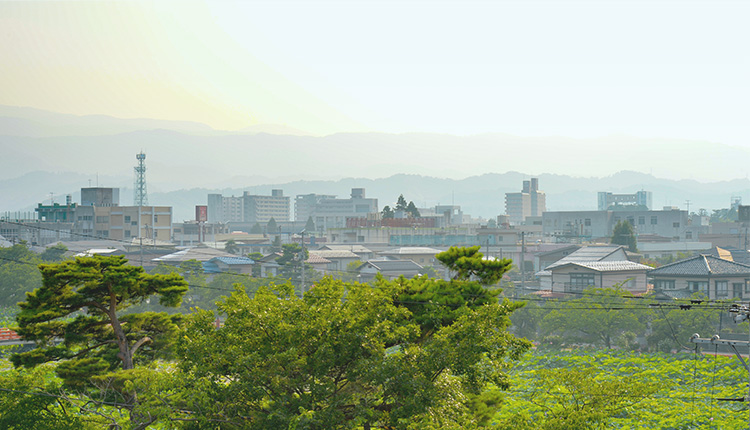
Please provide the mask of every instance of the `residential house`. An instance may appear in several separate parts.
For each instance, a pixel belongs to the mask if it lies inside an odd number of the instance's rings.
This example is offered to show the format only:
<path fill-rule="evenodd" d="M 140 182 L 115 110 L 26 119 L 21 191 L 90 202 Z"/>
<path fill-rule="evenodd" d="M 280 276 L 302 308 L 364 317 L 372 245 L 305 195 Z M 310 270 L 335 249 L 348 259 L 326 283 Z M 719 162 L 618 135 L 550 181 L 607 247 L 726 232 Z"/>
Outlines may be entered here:
<path fill-rule="evenodd" d="M 721 258 L 713 255 L 702 254 L 693 257 L 650 270 L 648 275 L 654 286 L 654 291 L 676 298 L 688 297 L 694 293 L 701 292 L 712 300 L 750 297 L 750 266 Z"/>
<path fill-rule="evenodd" d="M 434 256 L 444 251 L 427 247 L 402 247 L 396 249 L 380 252 L 379 255 L 400 260 L 410 260 L 418 264 L 423 267 L 428 266 L 437 267 L 440 263 Z"/>
<path fill-rule="evenodd" d="M 589 287 L 602 288 L 609 288 L 620 287 L 633 293 L 643 293 L 648 290 L 646 273 L 651 268 L 645 265 L 626 260 L 618 260 L 614 261 L 600 261 L 570 262 L 558 265 L 547 269 L 550 273 L 551 292 L 572 293 L 580 292 Z"/>
<path fill-rule="evenodd" d="M 596 245 L 592 246 L 586 246 L 572 252 L 560 259 L 549 265 L 543 270 L 535 273 L 540 282 L 540 290 L 555 290 L 555 285 L 553 284 L 552 269 L 571 263 L 588 263 L 610 261 L 620 261 L 622 262 L 629 261 L 628 256 L 624 247 L 619 245 Z M 558 289 L 564 289 L 564 285 L 557 285 Z M 569 282 L 567 281 L 560 281 L 561 277 L 557 276 L 558 282 Z"/>
<path fill-rule="evenodd" d="M 420 275 L 423 268 L 422 266 L 410 260 L 369 260 L 361 265 L 357 270 L 359 274 L 358 279 L 359 282 L 368 282 L 372 280 L 379 274 L 386 279 L 392 280 L 402 276 L 409 278 Z"/>
<path fill-rule="evenodd" d="M 253 267 L 255 263 L 252 259 L 245 257 L 237 257 L 239 256 L 229 257 L 215 257 L 203 263 L 204 272 L 209 274 L 226 273 L 244 274 L 251 275 Z"/>

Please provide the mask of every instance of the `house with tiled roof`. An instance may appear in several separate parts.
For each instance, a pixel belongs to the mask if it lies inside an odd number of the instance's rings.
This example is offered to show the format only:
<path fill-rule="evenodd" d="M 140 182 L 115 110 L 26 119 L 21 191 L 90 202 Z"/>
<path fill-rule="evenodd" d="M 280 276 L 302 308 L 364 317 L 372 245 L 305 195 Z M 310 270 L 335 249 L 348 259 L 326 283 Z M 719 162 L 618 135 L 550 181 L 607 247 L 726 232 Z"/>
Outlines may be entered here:
<path fill-rule="evenodd" d="M 224 273 L 252 274 L 252 270 L 254 266 L 255 261 L 247 257 L 233 256 L 235 257 L 214 257 L 207 261 L 202 263 L 204 268 L 204 272 L 209 274 Z"/>
<path fill-rule="evenodd" d="M 626 260 L 619 260 L 615 261 L 598 261 L 570 262 L 549 268 L 552 292 L 567 293 L 573 293 L 580 292 L 589 287 L 602 288 L 613 288 L 618 286 L 633 293 L 643 293 L 648 290 L 647 279 L 647 272 L 651 267 L 641 264 Z"/>
<path fill-rule="evenodd" d="M 669 264 L 649 271 L 648 275 L 654 286 L 654 291 L 673 297 L 686 297 L 697 292 L 701 292 L 713 300 L 719 299 L 745 298 L 750 297 L 750 265 L 730 261 L 713 255 L 703 254 Z"/>
<path fill-rule="evenodd" d="M 361 261 L 359 255 L 347 250 L 311 250 L 307 252 L 309 257 L 319 257 L 327 260 L 330 262 L 326 269 L 329 271 L 345 271 L 348 264 L 352 262 Z"/>
<path fill-rule="evenodd" d="M 406 260 L 410 260 L 422 266 L 437 266 L 441 263 L 434 256 L 444 251 L 427 247 L 402 247 L 396 249 L 380 252 L 379 255 L 393 259 Z"/>
<path fill-rule="evenodd" d="M 387 279 L 395 279 L 401 276 L 408 278 L 412 278 L 421 274 L 424 267 L 410 260 L 369 260 L 361 265 L 357 270 L 359 274 L 358 280 L 361 282 L 368 282 L 374 279 L 378 273 Z"/>
<path fill-rule="evenodd" d="M 540 289 L 556 292 L 571 292 L 580 291 L 590 286 L 601 288 L 610 288 L 616 285 L 620 285 L 625 289 L 634 292 L 643 292 L 647 290 L 646 271 L 651 268 L 629 260 L 625 247 L 618 245 L 595 245 L 583 247 L 568 254 L 535 274 L 540 282 Z"/>

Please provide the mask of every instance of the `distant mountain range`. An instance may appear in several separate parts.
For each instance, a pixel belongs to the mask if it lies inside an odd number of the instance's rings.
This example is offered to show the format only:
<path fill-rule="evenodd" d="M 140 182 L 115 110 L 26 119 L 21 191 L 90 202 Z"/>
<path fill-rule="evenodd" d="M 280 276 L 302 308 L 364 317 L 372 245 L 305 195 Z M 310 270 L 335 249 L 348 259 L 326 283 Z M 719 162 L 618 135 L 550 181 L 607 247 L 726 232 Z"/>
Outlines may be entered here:
<path fill-rule="evenodd" d="M 491 217 L 504 212 L 504 193 L 520 191 L 523 178 L 540 177 L 540 188 L 547 193 L 547 205 L 550 210 L 596 209 L 596 191 L 631 193 L 641 189 L 652 191 L 656 208 L 671 204 L 685 209 L 687 199 L 691 209 L 728 207 L 731 196 L 741 196 L 750 202 L 750 182 L 747 178 L 748 149 L 707 142 L 610 136 L 597 139 L 575 139 L 559 137 L 521 137 L 498 134 L 467 136 L 419 133 L 392 134 L 378 133 L 344 133 L 319 137 L 278 126 L 262 126 L 237 132 L 219 131 L 199 123 L 142 119 L 121 119 L 103 116 L 77 116 L 0 105 L 0 211 L 32 210 L 39 202 L 64 201 L 64 195 L 72 193 L 77 202 L 79 188 L 98 185 L 120 187 L 122 204 L 131 204 L 135 154 L 143 150 L 146 154 L 149 203 L 175 206 L 175 219 L 192 218 L 194 204 L 205 204 L 208 192 L 239 195 L 244 191 L 267 195 L 272 188 L 281 188 L 288 196 L 310 193 L 333 194 L 346 198 L 353 187 L 365 187 L 369 197 L 378 197 L 380 205 L 393 204 L 400 193 L 420 206 L 455 203 L 474 216 Z"/>

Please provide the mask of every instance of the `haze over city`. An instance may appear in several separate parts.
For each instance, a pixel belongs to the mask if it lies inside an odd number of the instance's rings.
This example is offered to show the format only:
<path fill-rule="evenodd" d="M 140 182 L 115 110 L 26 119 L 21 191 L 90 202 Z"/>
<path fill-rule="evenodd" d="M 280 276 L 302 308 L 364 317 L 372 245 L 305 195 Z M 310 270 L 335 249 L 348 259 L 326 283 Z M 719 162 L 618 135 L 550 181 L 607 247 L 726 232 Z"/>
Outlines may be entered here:
<path fill-rule="evenodd" d="M 458 179 L 489 173 L 557 174 L 578 177 L 607 177 L 626 169 L 672 180 L 723 181 L 747 178 L 750 130 L 745 120 L 749 65 L 742 53 L 750 32 L 741 20 L 748 6 L 741 2 L 524 1 L 274 2 L 60 2 L 0 2 L 2 78 L 0 96 L 0 146 L 6 155 L 0 162 L 0 180 L 22 182 L 29 172 L 76 173 L 114 187 L 132 184 L 133 155 L 142 149 L 149 154 L 149 181 L 154 192 L 194 187 L 236 188 L 298 180 L 336 180 L 348 177 L 383 178 L 399 173 Z M 736 187 L 727 193 L 741 194 L 747 191 Z"/>

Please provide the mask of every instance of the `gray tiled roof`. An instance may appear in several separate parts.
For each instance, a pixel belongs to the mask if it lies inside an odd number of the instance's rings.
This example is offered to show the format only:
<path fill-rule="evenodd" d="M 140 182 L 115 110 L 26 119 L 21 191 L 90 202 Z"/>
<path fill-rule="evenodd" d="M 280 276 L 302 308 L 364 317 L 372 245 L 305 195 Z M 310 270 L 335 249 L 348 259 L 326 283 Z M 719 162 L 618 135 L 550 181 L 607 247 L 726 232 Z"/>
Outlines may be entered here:
<path fill-rule="evenodd" d="M 575 251 L 547 267 L 546 270 L 569 263 L 578 262 L 590 262 L 599 261 L 616 252 L 622 247 L 618 245 L 613 246 L 587 246 Z"/>
<path fill-rule="evenodd" d="M 611 272 L 634 271 L 645 271 L 650 269 L 652 267 L 626 260 L 621 261 L 600 261 L 578 262 L 572 262 L 567 264 L 575 265 L 601 272 Z"/>
<path fill-rule="evenodd" d="M 730 275 L 750 275 L 750 266 L 726 260 L 710 255 L 699 255 L 684 260 L 669 264 L 653 270 L 649 271 L 649 275 L 686 276 Z"/>
<path fill-rule="evenodd" d="M 363 265 L 370 265 L 374 267 L 380 271 L 406 271 L 419 270 L 423 268 L 422 266 L 410 260 L 370 260 Z"/>

